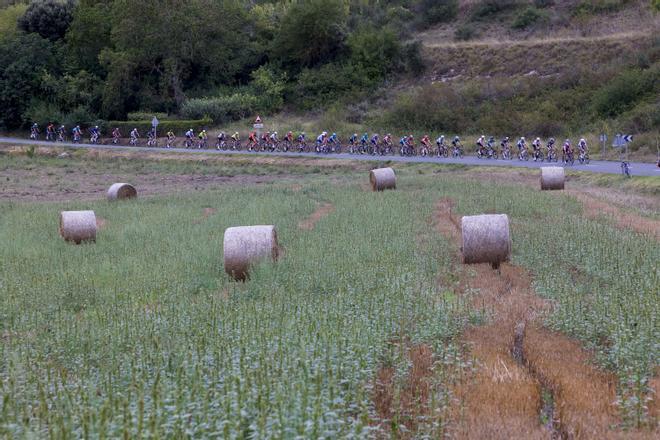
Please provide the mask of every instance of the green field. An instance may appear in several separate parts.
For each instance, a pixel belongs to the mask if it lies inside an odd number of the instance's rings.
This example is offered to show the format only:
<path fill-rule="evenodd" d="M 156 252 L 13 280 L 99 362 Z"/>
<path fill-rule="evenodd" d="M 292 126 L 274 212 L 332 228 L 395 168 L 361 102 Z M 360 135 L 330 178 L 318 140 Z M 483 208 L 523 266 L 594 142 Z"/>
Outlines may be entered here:
<path fill-rule="evenodd" d="M 206 437 L 237 438 L 360 438 L 378 435 L 383 428 L 372 402 L 374 376 L 382 365 L 393 367 L 400 387 L 410 366 L 404 352 L 409 344 L 426 343 L 434 350 L 434 382 L 427 415 L 416 422 L 414 436 L 436 438 L 446 429 L 445 413 L 452 400 L 446 385 L 470 365 L 461 348 L 460 335 L 465 326 L 489 320 L 487 311 L 470 309 L 465 298 L 452 294 L 456 276 L 455 247 L 432 228 L 434 205 L 445 196 L 455 200 L 458 214 L 505 213 L 512 219 L 513 261 L 534 273 L 534 288 L 556 305 L 546 324 L 579 339 L 594 352 L 600 364 L 618 373 L 621 412 L 629 425 L 647 420 L 648 382 L 658 365 L 660 332 L 657 316 L 660 279 L 660 245 L 645 235 L 616 227 L 609 217 L 586 219 L 580 202 L 564 194 L 541 192 L 535 187 L 485 181 L 453 174 L 451 168 L 400 166 L 397 191 L 370 193 L 364 171 L 341 170 L 341 179 L 299 167 L 291 180 L 239 186 L 225 185 L 194 192 L 146 197 L 122 203 L 83 200 L 58 202 L 0 202 L 0 436 L 68 438 Z M 258 266 L 247 283 L 234 283 L 224 274 L 222 239 L 227 226 L 276 224 L 284 255 L 277 263 Z M 105 221 L 94 244 L 70 245 L 58 236 L 58 211 L 92 209 Z M 324 202 L 335 207 L 309 231 L 297 226 Z M 229 173 L 256 172 L 239 165 L 225 165 Z M 6 159 L 7 169 L 24 165 L 20 160 Z M 400 429 L 396 417 L 387 424 L 392 433 Z M 177 165 L 160 165 L 159 171 L 175 172 Z M 123 171 L 138 174 L 136 162 Z"/>

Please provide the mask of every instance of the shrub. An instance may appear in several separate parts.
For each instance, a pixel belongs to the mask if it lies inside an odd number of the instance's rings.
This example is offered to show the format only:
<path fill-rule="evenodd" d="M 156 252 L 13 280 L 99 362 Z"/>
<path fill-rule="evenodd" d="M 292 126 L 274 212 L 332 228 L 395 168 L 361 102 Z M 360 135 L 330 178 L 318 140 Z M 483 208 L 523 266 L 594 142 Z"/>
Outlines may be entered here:
<path fill-rule="evenodd" d="M 472 11 L 469 19 L 473 21 L 484 20 L 491 18 L 492 16 L 507 10 L 516 9 L 519 5 L 518 0 L 483 0 L 475 6 Z"/>
<path fill-rule="evenodd" d="M 180 134 L 191 128 L 196 131 L 209 127 L 214 122 L 208 118 L 203 119 L 195 120 L 169 120 L 161 121 L 158 127 L 159 133 L 165 133 L 170 130 Z M 145 133 L 151 129 L 151 119 L 147 120 L 139 121 L 109 121 L 105 123 L 95 124 L 102 127 L 102 130 L 107 133 L 114 127 L 118 127 L 124 135 L 128 134 L 133 128 L 137 128 L 141 133 Z"/>
<path fill-rule="evenodd" d="M 659 11 L 660 11 L 660 0 L 651 0 L 651 3 L 654 10 Z"/>
<path fill-rule="evenodd" d="M 458 10 L 458 0 L 420 0 L 418 5 L 419 15 L 421 18 L 423 25 L 429 26 L 438 23 L 451 21 L 456 17 Z"/>
<path fill-rule="evenodd" d="M 573 13 L 577 15 L 586 15 L 617 11 L 623 8 L 631 0 L 582 0 L 573 8 Z"/>
<path fill-rule="evenodd" d="M 294 102 L 302 109 L 315 109 L 319 107 L 324 107 L 351 91 L 362 88 L 365 84 L 365 79 L 357 68 L 350 64 L 344 66 L 332 63 L 324 66 L 318 69 L 306 69 L 301 72 L 295 85 L 291 91 Z"/>
<path fill-rule="evenodd" d="M 464 41 L 470 40 L 478 36 L 478 29 L 476 25 L 469 23 L 465 23 L 467 24 L 463 24 L 456 28 L 454 35 L 455 40 Z"/>
<path fill-rule="evenodd" d="M 370 27 L 364 27 L 352 33 L 348 40 L 348 44 L 351 54 L 351 62 L 366 76 L 367 82 L 377 82 L 392 70 L 397 68 L 401 60 L 401 47 L 396 34 L 391 29 L 378 29 Z"/>
<path fill-rule="evenodd" d="M 259 98 L 258 110 L 262 112 L 271 113 L 281 110 L 284 102 L 283 96 L 286 80 L 286 75 L 277 75 L 266 66 L 262 66 L 251 74 L 253 79 L 251 86 L 254 90 L 254 94 Z"/>
<path fill-rule="evenodd" d="M 153 112 L 146 110 L 140 111 L 130 112 L 126 115 L 128 120 L 151 120 L 154 116 L 161 121 L 169 119 L 175 119 L 167 114 L 168 113 Z"/>
<path fill-rule="evenodd" d="M 33 32 L 37 33 L 43 37 L 54 41 L 63 38 L 73 18 L 73 11 L 75 7 L 75 1 L 71 0 L 62 1 L 54 0 L 36 0 L 31 3 L 23 16 L 19 19 L 18 24 L 19 28 L 29 33 Z"/>
<path fill-rule="evenodd" d="M 647 94 L 657 93 L 658 89 L 657 78 L 660 73 L 660 64 L 654 67 L 644 71 L 636 69 L 626 71 L 620 74 L 600 89 L 594 97 L 593 106 L 597 114 L 604 117 L 611 117 L 616 116 L 634 107 L 637 102 Z"/>
<path fill-rule="evenodd" d="M 186 118 L 193 119 L 199 119 L 207 117 L 211 119 L 216 123 L 221 123 L 244 118 L 254 113 L 258 106 L 258 100 L 255 96 L 245 93 L 238 93 L 231 95 L 212 98 L 208 98 L 188 99 L 182 106 L 181 111 L 181 115 Z"/>
<path fill-rule="evenodd" d="M 554 0 L 534 0 L 534 5 L 539 8 L 545 8 L 551 6 L 552 6 L 556 3 L 555 2 Z"/>
<path fill-rule="evenodd" d="M 512 24 L 512 28 L 517 29 L 524 29 L 540 21 L 543 21 L 547 19 L 547 13 L 536 8 L 531 6 L 529 6 L 517 14 Z"/>

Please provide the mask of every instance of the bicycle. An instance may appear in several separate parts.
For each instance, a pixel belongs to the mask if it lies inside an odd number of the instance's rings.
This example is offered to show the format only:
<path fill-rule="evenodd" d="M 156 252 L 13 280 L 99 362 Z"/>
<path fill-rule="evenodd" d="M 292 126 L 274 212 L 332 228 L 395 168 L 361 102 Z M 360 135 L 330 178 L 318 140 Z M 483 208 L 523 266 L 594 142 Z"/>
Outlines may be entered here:
<path fill-rule="evenodd" d="M 562 160 L 564 164 L 573 166 L 572 165 L 574 164 L 574 155 L 572 150 L 566 152 L 565 153 L 564 151 Z"/>
<path fill-rule="evenodd" d="M 528 161 L 529 159 L 529 153 L 527 149 L 528 148 L 524 148 L 520 150 L 519 153 L 518 157 L 519 161 Z"/>
<path fill-rule="evenodd" d="M 185 141 L 184 142 L 184 147 L 187 149 L 192 148 L 193 144 L 193 140 L 191 137 L 187 137 Z"/>
<path fill-rule="evenodd" d="M 534 152 L 534 162 L 541 161 L 539 162 L 544 162 L 544 153 L 539 149 L 535 149 Z"/>
<path fill-rule="evenodd" d="M 439 145 L 436 153 L 437 157 L 442 157 L 447 158 L 449 153 L 447 146 L 443 144 Z"/>
<path fill-rule="evenodd" d="M 463 156 L 463 150 L 461 146 L 459 145 L 455 145 L 451 148 L 453 148 L 452 153 L 452 157 L 455 158 L 462 158 Z"/>
<path fill-rule="evenodd" d="M 148 141 L 147 142 L 147 146 L 150 147 L 157 147 L 158 145 L 158 143 L 157 138 L 153 137 L 149 137 Z"/>
<path fill-rule="evenodd" d="M 578 162 L 581 164 L 589 164 L 590 160 L 589 156 L 587 152 L 580 152 L 579 156 L 578 157 Z"/>

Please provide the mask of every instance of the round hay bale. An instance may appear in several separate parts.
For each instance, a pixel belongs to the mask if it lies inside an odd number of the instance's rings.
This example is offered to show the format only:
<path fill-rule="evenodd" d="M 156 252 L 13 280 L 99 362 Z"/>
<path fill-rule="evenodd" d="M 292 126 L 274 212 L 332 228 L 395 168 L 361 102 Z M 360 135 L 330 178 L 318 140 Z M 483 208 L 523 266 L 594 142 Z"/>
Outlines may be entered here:
<path fill-rule="evenodd" d="M 258 225 L 254 226 L 233 227 L 227 228 L 224 234 L 224 263 L 225 271 L 236 280 L 243 281 L 249 277 L 249 268 L 253 265 L 265 260 L 270 259 L 275 262 L 278 257 L 278 244 L 276 230 L 273 225 Z"/>
<path fill-rule="evenodd" d="M 541 167 L 541 190 L 563 190 L 565 183 L 565 171 L 563 167 Z"/>
<path fill-rule="evenodd" d="M 388 167 L 389 168 L 384 168 L 374 169 L 370 171 L 370 181 L 373 191 L 381 191 L 387 189 L 396 189 L 396 177 L 395 173 L 393 169 Z"/>
<path fill-rule="evenodd" d="M 96 240 L 97 226 L 96 217 L 94 211 L 62 211 L 60 214 L 60 234 L 65 240 L 79 244 L 82 242 L 93 242 Z"/>
<path fill-rule="evenodd" d="M 107 194 L 108 200 L 112 201 L 116 200 L 133 198 L 137 197 L 137 192 L 136 188 L 132 185 L 127 183 L 113 183 L 108 190 Z"/>
<path fill-rule="evenodd" d="M 509 260 L 511 251 L 511 244 L 509 228 L 509 220 L 507 215 L 478 215 L 476 216 L 464 216 L 461 221 L 463 262 L 466 264 L 483 263 L 490 263 L 495 267 L 499 266 L 499 263 L 504 262 Z"/>

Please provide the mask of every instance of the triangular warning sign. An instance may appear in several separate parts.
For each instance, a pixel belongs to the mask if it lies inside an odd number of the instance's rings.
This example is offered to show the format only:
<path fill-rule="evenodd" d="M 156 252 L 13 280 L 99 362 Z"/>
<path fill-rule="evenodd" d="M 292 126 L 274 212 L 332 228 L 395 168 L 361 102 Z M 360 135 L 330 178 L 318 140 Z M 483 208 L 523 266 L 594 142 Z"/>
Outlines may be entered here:
<path fill-rule="evenodd" d="M 255 120 L 255 124 L 258 124 L 262 122 L 261 118 L 259 117 L 261 116 L 257 116 Z"/>

